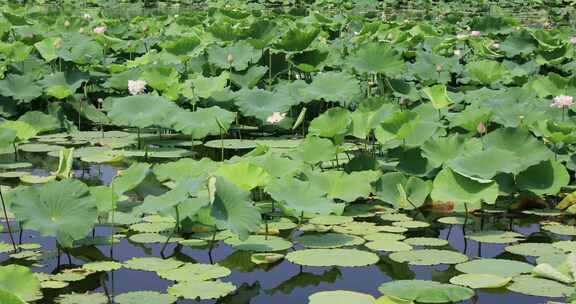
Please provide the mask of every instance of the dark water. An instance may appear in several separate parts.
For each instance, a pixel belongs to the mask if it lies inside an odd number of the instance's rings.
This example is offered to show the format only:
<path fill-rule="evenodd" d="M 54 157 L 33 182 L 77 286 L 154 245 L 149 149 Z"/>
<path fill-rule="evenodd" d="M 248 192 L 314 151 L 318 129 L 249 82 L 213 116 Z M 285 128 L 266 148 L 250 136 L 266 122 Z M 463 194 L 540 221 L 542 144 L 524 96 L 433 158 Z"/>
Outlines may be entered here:
<path fill-rule="evenodd" d="M 171 244 L 166 247 L 163 257 L 171 257 L 188 262 L 211 263 L 221 263 L 232 270 L 232 275 L 223 280 L 233 282 L 238 288 L 237 292 L 223 299 L 207 301 L 180 300 L 176 303 L 262 304 L 277 303 L 308 303 L 308 296 L 319 291 L 336 290 L 340 289 L 367 293 L 377 297 L 381 295 L 377 288 L 384 282 L 401 279 L 422 279 L 448 282 L 449 278 L 458 274 L 453 266 L 410 266 L 394 262 L 387 258 L 387 254 L 381 253 L 381 259 L 378 264 L 368 267 L 347 268 L 333 267 L 303 267 L 284 261 L 274 265 L 260 268 L 250 263 L 250 253 L 234 250 L 229 246 L 220 241 L 209 256 L 207 249 L 184 247 Z M 173 283 L 162 279 L 152 272 L 123 269 L 101 275 L 96 274 L 60 290 L 45 290 L 44 298 L 39 303 L 51 304 L 57 295 L 71 292 L 106 291 L 112 295 L 130 291 L 152 290 L 163 292 Z M 420 230 L 415 235 L 435 236 L 449 240 L 451 247 L 473 258 L 479 257 L 488 258 L 504 256 L 508 258 L 527 260 L 523 257 L 503 253 L 505 245 L 491 244 L 480 244 L 474 241 L 466 241 L 461 226 L 454 226 L 450 229 L 432 226 L 428 229 Z M 110 255 L 110 246 L 86 246 L 72 250 L 70 260 L 63 254 L 59 261 L 54 257 L 40 261 L 43 267 L 34 267 L 33 271 L 55 273 L 64 268 L 75 267 L 68 265 L 70 262 L 77 267 L 88 261 L 107 260 Z M 548 299 L 519 294 L 503 290 L 477 291 L 477 297 L 465 303 L 545 303 Z M 161 245 L 149 245 L 133 244 L 125 238 L 113 247 L 113 258 L 118 261 L 124 261 L 134 257 L 161 256 Z M 116 169 L 108 166 L 92 166 L 83 171 L 76 171 L 76 176 L 91 180 L 95 177 L 107 184 L 115 174 Z M 55 245 L 54 238 L 41 237 L 36 232 L 24 231 L 22 235 L 23 243 L 39 243 L 43 245 L 43 252 L 55 254 Z M 525 235 L 538 234 L 539 228 L 538 224 L 522 223 L 522 225 L 512 225 L 512 229 Z M 29 262 L 12 260 L 5 254 L 1 254 L 0 259 L 1 264 L 19 263 L 31 266 Z M 96 236 L 106 236 L 110 234 L 110 228 L 101 226 L 96 229 Z M 509 225 L 508 219 L 501 219 L 491 225 Z M 1 237 L 4 242 L 10 242 L 7 233 L 2 233 Z M 535 262 L 532 258 L 527 262 Z"/>

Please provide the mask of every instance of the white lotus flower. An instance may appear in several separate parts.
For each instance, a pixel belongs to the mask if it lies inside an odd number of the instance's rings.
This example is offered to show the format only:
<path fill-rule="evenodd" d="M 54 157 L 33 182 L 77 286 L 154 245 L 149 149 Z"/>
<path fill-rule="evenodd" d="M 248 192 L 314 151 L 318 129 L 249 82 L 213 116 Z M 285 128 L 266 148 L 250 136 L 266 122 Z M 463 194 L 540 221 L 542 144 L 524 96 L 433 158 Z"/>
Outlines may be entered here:
<path fill-rule="evenodd" d="M 286 113 L 283 113 L 275 112 L 265 120 L 271 124 L 276 124 L 283 120 L 286 116 Z"/>
<path fill-rule="evenodd" d="M 135 95 L 140 94 L 144 92 L 147 84 L 147 82 L 143 80 L 128 80 L 128 89 L 131 95 Z"/>
<path fill-rule="evenodd" d="M 573 98 L 572 96 L 560 95 L 562 96 L 558 96 L 554 97 L 553 101 L 550 106 L 553 107 L 559 108 L 563 108 L 571 106 L 573 103 Z"/>

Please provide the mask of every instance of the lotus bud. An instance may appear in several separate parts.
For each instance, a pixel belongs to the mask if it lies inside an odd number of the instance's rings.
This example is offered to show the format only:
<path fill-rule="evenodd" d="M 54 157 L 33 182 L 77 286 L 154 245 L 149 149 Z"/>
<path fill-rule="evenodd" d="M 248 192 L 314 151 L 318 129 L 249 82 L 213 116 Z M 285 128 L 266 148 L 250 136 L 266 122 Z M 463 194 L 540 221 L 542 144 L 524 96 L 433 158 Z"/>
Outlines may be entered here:
<path fill-rule="evenodd" d="M 232 63 L 234 60 L 234 58 L 232 54 L 230 52 L 227 56 L 227 59 L 228 63 Z"/>
<path fill-rule="evenodd" d="M 100 26 L 95 28 L 94 27 L 93 32 L 98 34 L 102 34 L 106 32 L 106 27 L 102 26 Z"/>
<path fill-rule="evenodd" d="M 475 31 L 471 31 L 470 34 L 472 37 L 479 37 L 481 36 L 481 32 L 476 30 Z"/>
<path fill-rule="evenodd" d="M 441 64 L 436 64 L 436 71 L 439 72 L 443 71 L 443 65 Z"/>
<path fill-rule="evenodd" d="M 477 125 L 477 129 L 476 127 L 478 133 L 482 134 L 486 133 L 487 129 L 485 124 L 482 122 L 481 122 Z"/>
<path fill-rule="evenodd" d="M 576 36 L 574 36 L 570 38 L 570 43 L 574 45 L 576 45 Z"/>
<path fill-rule="evenodd" d="M 64 23 L 64 25 L 65 27 L 69 27 L 71 25 L 70 21 L 66 20 Z"/>
<path fill-rule="evenodd" d="M 85 32 L 84 31 L 84 28 L 80 28 L 78 32 L 81 33 Z"/>
<path fill-rule="evenodd" d="M 83 17 L 85 20 L 90 20 L 91 19 L 91 15 L 87 13 L 85 13 L 84 12 Z"/>
<path fill-rule="evenodd" d="M 463 55 L 462 54 L 461 50 L 459 49 L 455 49 L 454 51 L 454 55 L 459 56 Z"/>
<path fill-rule="evenodd" d="M 58 39 L 54 41 L 53 46 L 55 49 L 59 49 L 61 46 L 61 41 L 62 40 Z"/>

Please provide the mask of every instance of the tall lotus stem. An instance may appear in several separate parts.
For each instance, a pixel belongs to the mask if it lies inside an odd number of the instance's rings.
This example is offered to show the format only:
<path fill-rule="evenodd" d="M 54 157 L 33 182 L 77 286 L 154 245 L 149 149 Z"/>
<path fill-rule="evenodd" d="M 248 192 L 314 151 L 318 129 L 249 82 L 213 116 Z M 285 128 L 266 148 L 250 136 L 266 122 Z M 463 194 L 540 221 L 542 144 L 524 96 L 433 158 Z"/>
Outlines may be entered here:
<path fill-rule="evenodd" d="M 18 162 L 19 160 L 19 154 L 17 144 L 16 142 L 13 142 L 14 154 L 15 161 Z"/>
<path fill-rule="evenodd" d="M 9 233 L 10 239 L 14 249 L 14 251 L 17 251 L 17 248 L 14 237 L 13 236 L 12 231 L 8 217 L 7 212 L 6 205 L 2 194 L 1 187 L 0 185 L 0 197 L 2 205 L 4 215 L 7 228 L 7 229 Z"/>

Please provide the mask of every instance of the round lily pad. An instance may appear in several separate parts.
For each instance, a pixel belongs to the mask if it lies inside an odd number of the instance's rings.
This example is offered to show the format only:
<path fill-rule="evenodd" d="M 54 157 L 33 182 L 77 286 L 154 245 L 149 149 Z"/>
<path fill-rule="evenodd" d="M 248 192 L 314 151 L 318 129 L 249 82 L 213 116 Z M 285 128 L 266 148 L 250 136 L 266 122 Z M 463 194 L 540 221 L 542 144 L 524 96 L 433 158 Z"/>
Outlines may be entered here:
<path fill-rule="evenodd" d="M 268 228 L 271 230 L 275 229 L 280 230 L 288 230 L 293 229 L 297 227 L 297 224 L 286 218 L 282 218 L 271 221 L 268 222 Z M 265 225 L 263 223 L 260 227 L 261 229 L 265 229 Z"/>
<path fill-rule="evenodd" d="M 378 227 L 372 223 L 364 222 L 350 222 L 339 226 L 335 226 L 331 229 L 335 232 L 345 234 L 359 235 L 363 235 L 375 233 L 379 232 Z"/>
<path fill-rule="evenodd" d="M 510 231 L 488 230 L 486 231 L 477 232 L 466 235 L 466 238 L 479 242 L 486 243 L 494 243 L 499 244 L 514 243 L 522 240 L 524 236 L 518 233 Z"/>
<path fill-rule="evenodd" d="M 450 279 L 450 283 L 463 286 L 469 287 L 474 289 L 489 288 L 500 288 L 506 285 L 511 281 L 512 277 L 501 277 L 496 275 L 488 274 L 461 274 Z"/>
<path fill-rule="evenodd" d="M 254 253 L 256 254 L 252 254 L 250 258 L 251 262 L 258 265 L 263 264 L 270 264 L 275 263 L 283 259 L 284 255 L 283 254 L 273 253 Z"/>
<path fill-rule="evenodd" d="M 178 268 L 174 269 L 158 271 L 157 274 L 162 278 L 172 281 L 199 281 L 215 279 L 225 277 L 230 275 L 231 271 L 227 268 L 222 266 L 207 264 L 197 264 L 187 263 L 182 266 Z"/>
<path fill-rule="evenodd" d="M 378 255 L 370 252 L 353 249 L 306 249 L 291 252 L 286 255 L 286 259 L 292 263 L 307 266 L 312 266 L 323 267 L 330 266 L 355 267 L 371 265 L 377 263 L 379 259 Z"/>
<path fill-rule="evenodd" d="M 405 251 L 399 252 L 395 252 L 389 255 L 391 259 L 397 262 L 402 263 L 406 262 L 412 265 L 427 265 L 450 264 L 456 264 L 464 262 L 468 260 L 467 256 L 458 252 L 446 250 L 430 249 L 425 249 L 423 250 Z"/>
<path fill-rule="evenodd" d="M 230 139 L 218 140 L 212 140 L 205 143 L 204 146 L 211 148 L 220 149 L 223 147 L 225 149 L 231 149 L 240 150 L 253 149 L 258 145 L 256 141 L 250 140 Z"/>
<path fill-rule="evenodd" d="M 576 227 L 571 225 L 566 225 L 558 223 L 554 223 L 552 224 L 547 224 L 542 226 L 541 229 L 557 234 L 562 235 L 576 236 Z"/>
<path fill-rule="evenodd" d="M 108 303 L 108 298 L 102 293 L 73 293 L 61 295 L 56 299 L 56 303 L 61 304 L 104 304 Z"/>
<path fill-rule="evenodd" d="M 245 240 L 241 240 L 236 237 L 229 238 L 224 241 L 227 244 L 233 246 L 236 250 L 253 251 L 261 252 L 276 251 L 281 251 L 286 250 L 292 247 L 292 243 L 280 237 L 272 236 L 252 235 Z"/>
<path fill-rule="evenodd" d="M 309 304 L 352 304 L 350 303 L 359 304 L 375 304 L 376 302 L 374 297 L 370 295 L 351 291 L 341 290 L 337 290 L 333 291 L 324 291 L 315 293 L 309 296 Z"/>
<path fill-rule="evenodd" d="M 28 168 L 32 167 L 32 164 L 27 162 L 16 162 L 14 163 L 0 163 L 0 169 L 10 170 L 17 169 Z"/>
<path fill-rule="evenodd" d="M 168 293 L 174 296 L 194 300 L 198 299 L 202 300 L 215 299 L 225 296 L 230 293 L 236 290 L 236 287 L 232 284 L 227 282 L 215 281 L 193 281 L 191 282 L 181 282 L 174 285 L 168 288 Z"/>
<path fill-rule="evenodd" d="M 407 237 L 401 234 L 395 233 L 380 232 L 382 233 L 375 233 L 363 236 L 363 238 L 369 241 L 384 241 L 391 240 L 398 241 L 402 240 L 406 238 Z"/>
<path fill-rule="evenodd" d="M 403 242 L 394 240 L 379 240 L 375 241 L 369 242 L 365 244 L 366 247 L 372 250 L 378 251 L 395 252 L 404 251 L 408 251 L 412 250 L 412 246 Z"/>
<path fill-rule="evenodd" d="M 569 252 L 576 252 L 576 241 L 560 241 L 552 243 L 552 245 L 556 248 L 562 250 L 560 251 Z"/>
<path fill-rule="evenodd" d="M 183 240 L 180 240 L 179 243 L 180 244 L 184 246 L 195 247 L 202 247 L 208 245 L 208 241 L 199 239 L 187 239 Z"/>
<path fill-rule="evenodd" d="M 155 257 L 148 257 L 136 258 L 136 257 L 131 259 L 124 262 L 125 267 L 130 269 L 148 271 L 154 271 L 154 272 L 158 271 L 174 269 L 179 267 L 183 265 L 183 262 L 172 259 L 163 259 Z"/>
<path fill-rule="evenodd" d="M 463 225 L 464 223 L 469 224 L 471 224 L 475 222 L 475 220 L 474 219 L 470 217 L 467 219 L 465 217 L 449 216 L 447 217 L 443 217 L 438 219 L 437 221 L 444 224 L 453 225 Z"/>
<path fill-rule="evenodd" d="M 117 270 L 121 268 L 122 264 L 117 262 L 111 261 L 98 261 L 100 262 L 95 262 L 87 263 L 82 266 L 85 269 L 89 271 L 96 272 L 105 272 Z"/>
<path fill-rule="evenodd" d="M 385 295 L 404 300 L 413 301 L 420 303 L 444 303 L 453 302 L 455 303 L 466 300 L 474 296 L 474 291 L 470 288 L 449 284 L 445 284 L 433 281 L 419 280 L 397 280 L 382 284 L 379 288 L 380 292 Z"/>
<path fill-rule="evenodd" d="M 158 243 L 164 243 L 168 240 L 167 236 L 156 233 L 140 233 L 138 234 L 130 235 L 129 240 L 135 243 L 149 244 Z"/>
<path fill-rule="evenodd" d="M 0 178 L 19 178 L 23 176 L 30 175 L 30 172 L 24 171 L 8 171 L 4 172 L 0 172 Z"/>
<path fill-rule="evenodd" d="M 170 304 L 176 302 L 177 298 L 169 294 L 163 294 L 158 292 L 152 291 L 133 291 L 135 292 L 130 292 L 119 294 L 114 297 L 114 302 L 118 304 Z"/>
<path fill-rule="evenodd" d="M 66 287 L 69 286 L 69 283 L 64 281 L 47 280 L 39 282 L 42 289 L 61 289 Z"/>
<path fill-rule="evenodd" d="M 443 239 L 438 238 L 424 237 L 412 237 L 414 238 L 409 238 L 404 240 L 404 242 L 410 245 L 415 246 L 423 246 L 438 247 L 448 245 L 448 241 Z"/>
<path fill-rule="evenodd" d="M 151 148 L 147 150 L 124 150 L 118 151 L 121 156 L 128 157 L 144 157 L 146 156 L 150 158 L 179 158 L 188 156 L 192 155 L 190 151 L 185 149 L 169 147 L 162 148 Z"/>
<path fill-rule="evenodd" d="M 539 278 L 534 277 L 530 275 L 523 275 L 514 277 L 513 282 L 507 286 L 507 289 L 516 292 L 533 296 L 548 297 L 566 297 L 574 292 L 574 287 L 562 284 L 555 281 Z"/>
<path fill-rule="evenodd" d="M 129 228 L 134 231 L 144 233 L 155 233 L 169 230 L 174 228 L 174 224 L 172 223 L 159 222 L 156 222 L 152 223 L 140 223 L 131 225 Z"/>
<path fill-rule="evenodd" d="M 390 213 L 388 214 L 383 214 L 380 216 L 382 220 L 394 222 L 408 221 L 412 221 L 413 219 L 402 213 Z"/>
<path fill-rule="evenodd" d="M 23 144 L 18 146 L 18 149 L 22 151 L 35 153 L 34 152 L 40 153 L 43 152 L 58 151 L 64 148 L 61 147 L 61 146 L 38 143 L 34 144 L 35 143 L 31 143 L 29 144 Z"/>
<path fill-rule="evenodd" d="M 347 246 L 353 246 L 362 244 L 364 241 L 363 239 L 357 236 L 335 233 L 327 233 L 323 234 L 314 234 L 302 235 L 296 240 L 302 245 L 309 248 L 335 248 Z"/>
<path fill-rule="evenodd" d="M 393 222 L 392 225 L 394 226 L 406 228 L 410 229 L 425 228 L 430 226 L 430 224 L 426 222 L 420 221 L 399 221 L 397 222 Z"/>
<path fill-rule="evenodd" d="M 489 274 L 504 277 L 513 277 L 525 273 L 530 273 L 534 267 L 530 264 L 518 261 L 502 259 L 476 259 L 454 266 L 458 271 L 471 274 Z"/>
<path fill-rule="evenodd" d="M 313 224 L 322 225 L 340 225 L 348 223 L 353 222 L 353 217 L 343 216 L 329 215 L 325 215 L 323 216 L 319 216 L 309 219 L 309 223 Z"/>
<path fill-rule="evenodd" d="M 403 233 L 408 231 L 408 228 L 396 226 L 386 225 L 382 225 L 384 226 L 377 226 L 376 228 L 379 232 L 392 233 Z"/>
<path fill-rule="evenodd" d="M 520 255 L 529 256 L 542 256 L 552 254 L 560 251 L 551 244 L 547 243 L 522 243 L 505 247 L 505 250 L 511 253 Z"/>

